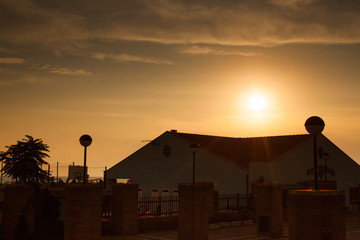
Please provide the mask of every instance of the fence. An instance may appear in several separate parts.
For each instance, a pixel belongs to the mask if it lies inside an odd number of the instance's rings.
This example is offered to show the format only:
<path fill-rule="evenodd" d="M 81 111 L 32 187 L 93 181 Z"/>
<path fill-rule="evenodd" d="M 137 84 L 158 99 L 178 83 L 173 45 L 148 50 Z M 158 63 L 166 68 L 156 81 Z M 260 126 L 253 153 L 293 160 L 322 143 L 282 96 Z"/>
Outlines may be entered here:
<path fill-rule="evenodd" d="M 247 207 L 247 198 L 246 194 L 220 194 L 219 197 L 219 205 L 218 207 L 219 211 L 233 211 L 238 210 L 243 207 Z"/>
<path fill-rule="evenodd" d="M 149 196 L 144 196 L 139 198 L 138 205 L 138 215 L 141 216 L 153 216 L 170 215 L 177 214 L 178 210 L 178 196 L 176 195 L 174 196 L 159 197 Z"/>
<path fill-rule="evenodd" d="M 138 202 L 138 216 L 165 216 L 174 215 L 178 213 L 178 195 L 161 197 L 155 196 L 145 196 L 139 197 Z M 234 194 L 220 194 L 218 201 L 218 211 L 234 211 L 238 210 L 243 207 L 247 207 L 247 199 L 246 195 Z M 103 218 L 107 219 L 111 217 L 111 211 L 112 199 L 111 195 L 103 195 Z"/>

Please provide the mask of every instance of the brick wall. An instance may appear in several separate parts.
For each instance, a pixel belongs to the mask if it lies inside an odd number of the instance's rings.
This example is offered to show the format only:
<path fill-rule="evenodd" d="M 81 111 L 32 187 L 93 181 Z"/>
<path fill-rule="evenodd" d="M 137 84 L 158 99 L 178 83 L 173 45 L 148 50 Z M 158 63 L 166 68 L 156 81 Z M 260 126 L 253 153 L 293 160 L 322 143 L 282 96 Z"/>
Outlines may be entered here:
<path fill-rule="evenodd" d="M 344 192 L 340 191 L 324 190 L 319 191 L 305 190 L 291 190 L 288 195 L 288 211 L 289 233 L 289 240 L 311 239 L 315 240 L 326 239 L 339 240 L 346 239 L 346 232 L 345 225 L 346 227 L 345 209 L 345 197 Z"/>
<path fill-rule="evenodd" d="M 66 186 L 65 201 L 65 208 L 64 231 L 64 240 L 78 240 L 83 239 L 90 240 L 101 239 L 101 219 L 102 211 L 101 207 L 102 195 L 102 185 L 98 184 L 70 184 Z"/>

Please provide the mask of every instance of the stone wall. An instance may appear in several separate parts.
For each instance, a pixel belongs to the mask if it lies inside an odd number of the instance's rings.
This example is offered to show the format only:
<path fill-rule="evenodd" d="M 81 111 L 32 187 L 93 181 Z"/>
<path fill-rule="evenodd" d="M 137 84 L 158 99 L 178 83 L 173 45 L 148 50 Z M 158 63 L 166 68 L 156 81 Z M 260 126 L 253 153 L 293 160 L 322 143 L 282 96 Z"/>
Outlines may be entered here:
<path fill-rule="evenodd" d="M 208 230 L 209 218 L 213 215 L 214 209 L 214 187 L 213 183 L 179 183 L 179 201 L 178 224 L 178 240 L 208 240 Z"/>
<path fill-rule="evenodd" d="M 283 210 L 282 189 L 280 185 L 273 184 L 267 183 L 252 183 L 253 207 L 256 218 L 258 228 L 257 229 L 258 234 L 263 235 L 267 235 L 273 237 L 281 237 L 283 233 Z"/>
<path fill-rule="evenodd" d="M 64 231 L 64 240 L 76 240 L 83 239 L 90 240 L 101 239 L 101 235 L 102 195 L 102 185 L 98 184 L 70 184 L 66 186 L 65 201 L 65 208 Z"/>
<path fill-rule="evenodd" d="M 36 215 L 36 186 L 32 185 L 27 185 L 13 184 L 5 187 L 4 190 L 4 206 L 3 220 L 4 218 L 0 239 L 5 240 L 24 239 L 29 236 L 33 235 L 35 231 Z"/>
<path fill-rule="evenodd" d="M 345 197 L 344 192 L 340 191 L 324 190 L 315 191 L 311 190 L 291 190 L 288 195 L 288 211 L 289 233 L 289 240 L 298 240 L 307 239 L 320 240 L 324 239 L 341 240 L 346 239 L 346 229 L 345 206 Z"/>
<path fill-rule="evenodd" d="M 113 234 L 118 235 L 136 235 L 138 230 L 138 184 L 114 184 L 112 187 L 112 230 Z"/>

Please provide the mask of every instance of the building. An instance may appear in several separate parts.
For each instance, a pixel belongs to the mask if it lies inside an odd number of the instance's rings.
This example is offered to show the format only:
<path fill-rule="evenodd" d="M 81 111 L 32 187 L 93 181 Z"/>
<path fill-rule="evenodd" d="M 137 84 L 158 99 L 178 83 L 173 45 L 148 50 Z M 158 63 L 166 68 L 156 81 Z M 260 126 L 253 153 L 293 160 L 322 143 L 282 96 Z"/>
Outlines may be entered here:
<path fill-rule="evenodd" d="M 215 188 L 222 194 L 235 193 L 246 194 L 249 190 L 251 182 L 260 180 L 290 186 L 299 185 L 299 183 L 310 182 L 314 180 L 313 169 L 314 165 L 313 156 L 313 139 L 310 134 L 246 138 L 235 138 L 183 133 L 172 130 L 164 133 L 122 161 L 110 168 L 107 172 L 107 179 L 129 179 L 139 184 L 143 194 L 150 195 L 168 194 L 177 193 L 178 182 L 191 182 L 193 171 L 193 153 L 189 147 L 191 143 L 198 143 L 200 147 L 195 155 L 195 181 L 211 181 L 215 183 Z M 336 181 L 337 189 L 345 191 L 348 199 L 349 187 L 357 187 L 360 183 L 360 166 L 327 138 L 321 134 L 317 139 L 320 155 L 318 159 L 319 177 L 320 182 L 325 180 L 325 157 L 327 162 L 326 181 Z"/>

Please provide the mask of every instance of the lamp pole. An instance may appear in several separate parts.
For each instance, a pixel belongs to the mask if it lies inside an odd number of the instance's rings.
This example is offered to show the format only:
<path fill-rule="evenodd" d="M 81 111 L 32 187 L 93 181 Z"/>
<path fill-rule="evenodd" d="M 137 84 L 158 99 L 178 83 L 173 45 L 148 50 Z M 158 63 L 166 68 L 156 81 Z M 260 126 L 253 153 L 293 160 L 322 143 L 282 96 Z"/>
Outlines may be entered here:
<path fill-rule="evenodd" d="M 3 182 L 3 160 L 1 160 L 1 173 L 0 171 L 1 175 L 1 185 Z"/>
<path fill-rule="evenodd" d="M 81 145 L 84 146 L 84 161 L 83 178 L 83 184 L 85 184 L 87 183 L 87 179 L 86 162 L 86 158 L 87 148 L 92 142 L 92 138 L 88 135 L 82 135 L 79 140 Z"/>
<path fill-rule="evenodd" d="M 325 153 L 322 154 L 320 158 L 324 159 L 325 163 L 325 173 L 324 178 L 325 176 L 325 182 L 327 182 L 327 159 L 328 159 L 330 155 L 329 154 L 325 152 Z"/>
<path fill-rule="evenodd" d="M 323 131 L 325 124 L 323 120 L 319 117 L 315 116 L 312 116 L 306 120 L 305 125 L 306 130 L 312 135 L 313 135 L 313 144 L 314 148 L 313 152 L 314 160 L 314 189 L 317 190 L 318 190 L 318 172 L 317 153 L 317 135 L 321 133 Z"/>
<path fill-rule="evenodd" d="M 314 156 L 314 186 L 315 190 L 318 190 L 318 169 L 317 152 L 317 134 L 313 134 L 313 140 L 314 154 L 313 152 Z"/>
<path fill-rule="evenodd" d="M 190 149 L 193 153 L 193 159 L 192 174 L 192 183 L 195 183 L 195 157 L 196 153 L 200 146 L 198 146 L 200 145 L 196 143 L 192 143 L 190 146 Z"/>

